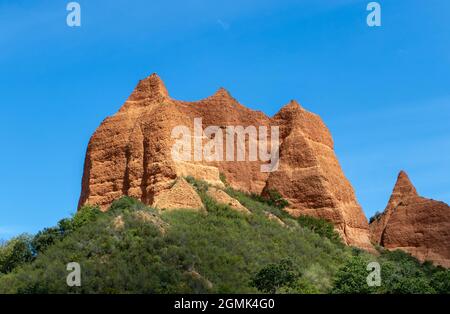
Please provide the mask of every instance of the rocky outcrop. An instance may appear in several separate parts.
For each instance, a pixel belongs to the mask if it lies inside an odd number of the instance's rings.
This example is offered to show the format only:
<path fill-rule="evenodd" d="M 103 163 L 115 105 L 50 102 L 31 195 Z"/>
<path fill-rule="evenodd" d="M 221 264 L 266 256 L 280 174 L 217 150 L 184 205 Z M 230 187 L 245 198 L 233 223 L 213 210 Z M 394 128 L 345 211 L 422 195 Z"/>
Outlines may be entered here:
<path fill-rule="evenodd" d="M 393 212 L 402 201 L 414 197 L 418 197 L 418 194 L 415 188 L 411 182 L 406 172 L 402 171 L 398 174 L 398 177 L 389 200 L 387 205 L 382 215 L 381 215 L 374 221 L 370 225 L 371 236 L 371 240 L 375 243 L 379 244 L 382 242 L 381 239 L 385 228 L 390 217 Z"/>
<path fill-rule="evenodd" d="M 170 192 L 176 179 L 190 175 L 219 187 L 223 186 L 218 174 L 223 173 L 231 187 L 248 192 L 263 193 L 276 188 L 290 203 L 288 211 L 294 215 L 311 215 L 325 218 L 333 222 L 347 244 L 370 249 L 368 223 L 357 201 L 350 183 L 345 177 L 335 155 L 331 135 L 319 116 L 305 110 L 293 100 L 271 119 L 260 111 L 253 111 L 241 105 L 225 89 L 219 89 L 214 95 L 199 101 L 187 102 L 172 99 L 158 76 L 154 74 L 139 83 L 126 102 L 116 114 L 104 120 L 90 140 L 87 151 L 79 205 L 88 204 L 100 205 L 103 210 L 115 199 L 124 195 L 135 197 L 150 205 L 161 206 L 161 199 L 182 207 L 185 198 Z M 190 143 L 210 141 L 215 136 L 196 135 L 194 124 L 195 118 L 201 118 L 203 128 L 217 126 L 225 137 L 231 134 L 227 126 L 258 127 L 279 127 L 280 137 L 278 172 L 261 172 L 261 166 L 268 163 L 258 160 L 238 161 L 234 151 L 232 161 L 211 161 L 192 159 L 180 161 L 172 159 L 172 149 L 175 141 L 172 132 L 176 126 L 185 126 L 191 133 Z M 249 156 L 252 140 L 245 136 L 245 156 Z M 173 197 L 177 200 L 168 200 Z"/>
<path fill-rule="evenodd" d="M 292 101 L 273 117 L 273 123 L 280 126 L 280 133 L 283 140 L 280 149 L 280 166 L 278 171 L 270 173 L 264 190 L 277 189 L 291 204 L 288 210 L 293 216 L 310 215 L 324 218 L 334 223 L 338 232 L 347 244 L 367 249 L 372 249 L 369 238 L 367 221 L 357 200 L 350 182 L 345 177 L 334 152 L 333 141 L 330 133 L 318 115 L 309 112 L 300 107 L 297 102 Z"/>
<path fill-rule="evenodd" d="M 155 198 L 153 205 L 155 208 L 164 210 L 177 209 L 189 209 L 198 210 L 203 209 L 203 204 L 201 199 L 194 188 L 183 178 L 179 178 L 170 189 L 165 190 L 158 194 Z"/>
<path fill-rule="evenodd" d="M 133 213 L 134 217 L 138 219 L 147 223 L 153 224 L 158 230 L 160 233 L 165 234 L 167 230 L 169 225 L 164 221 L 155 213 L 150 212 L 146 210 L 139 210 L 134 212 Z M 113 228 L 116 230 L 120 231 L 124 230 L 125 226 L 125 223 L 123 215 L 118 215 L 113 219 L 112 224 Z"/>
<path fill-rule="evenodd" d="M 286 227 L 286 224 L 279 218 L 273 214 L 269 212 L 266 212 L 264 213 L 266 217 L 270 220 L 275 222 L 284 227 Z"/>
<path fill-rule="evenodd" d="M 237 200 L 228 195 L 227 193 L 222 190 L 218 189 L 214 187 L 210 187 L 207 192 L 207 194 L 211 197 L 217 202 L 221 204 L 229 206 L 232 209 L 245 214 L 249 214 L 252 213 Z"/>
<path fill-rule="evenodd" d="M 419 196 L 405 171 L 401 171 L 398 176 L 395 186 L 386 208 L 380 216 L 370 224 L 371 236 L 372 241 L 388 249 L 401 249 L 411 254 L 422 261 L 428 260 L 445 267 L 450 267 L 450 207 L 445 203 L 426 198 Z"/>

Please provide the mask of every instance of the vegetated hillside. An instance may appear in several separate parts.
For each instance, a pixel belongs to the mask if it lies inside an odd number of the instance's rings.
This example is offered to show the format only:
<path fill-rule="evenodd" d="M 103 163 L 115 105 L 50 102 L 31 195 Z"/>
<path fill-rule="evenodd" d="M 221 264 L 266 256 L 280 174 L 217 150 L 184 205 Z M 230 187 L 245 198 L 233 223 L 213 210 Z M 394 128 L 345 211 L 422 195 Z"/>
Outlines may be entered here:
<path fill-rule="evenodd" d="M 224 205 L 218 204 L 205 193 L 209 186 L 205 183 L 188 178 L 189 182 L 195 186 L 205 206 L 205 211 L 180 210 L 159 212 L 129 197 L 124 197 L 114 202 L 106 214 L 93 207 L 85 207 L 71 218 L 60 221 L 56 227 L 46 229 L 33 236 L 20 236 L 0 246 L 0 293 L 250 293 L 254 292 L 281 293 L 448 293 L 450 289 L 450 274 L 448 270 L 435 267 L 428 263 L 420 264 L 417 260 L 402 252 L 383 252 L 377 257 L 343 245 L 329 222 L 309 217 L 291 218 L 279 209 L 280 200 L 270 201 L 227 188 L 226 192 L 237 199 L 250 210 L 251 214 L 239 213 Z M 370 287 L 366 284 L 367 264 L 371 261 L 380 261 L 382 269 L 382 286 Z M 66 265 L 71 262 L 78 262 L 81 267 L 81 287 L 69 287 L 66 283 L 67 272 Z"/>

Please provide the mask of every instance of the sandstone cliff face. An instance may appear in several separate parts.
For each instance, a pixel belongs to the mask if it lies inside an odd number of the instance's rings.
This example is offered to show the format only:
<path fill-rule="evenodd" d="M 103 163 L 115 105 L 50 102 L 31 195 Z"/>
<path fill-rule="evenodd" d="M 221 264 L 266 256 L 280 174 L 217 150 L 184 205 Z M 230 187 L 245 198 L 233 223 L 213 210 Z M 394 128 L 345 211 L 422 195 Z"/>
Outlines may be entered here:
<path fill-rule="evenodd" d="M 278 171 L 269 174 L 265 190 L 275 188 L 292 204 L 288 210 L 293 216 L 310 215 L 324 218 L 333 222 L 342 238 L 346 240 L 347 244 L 367 249 L 372 249 L 367 232 L 367 221 L 360 206 L 357 201 L 351 184 L 344 175 L 333 149 L 333 141 L 330 133 L 322 121 L 320 117 L 303 109 L 293 100 L 273 117 L 273 124 L 280 125 L 282 142 L 280 149 L 280 166 Z"/>
<path fill-rule="evenodd" d="M 371 235 L 372 241 L 381 245 L 388 249 L 401 249 L 408 252 L 422 261 L 428 260 L 432 261 L 436 264 L 446 267 L 450 267 L 450 207 L 445 203 L 429 199 L 419 196 L 415 188 L 406 173 L 402 171 L 399 175 L 386 209 L 381 216 L 370 224 Z"/>
<path fill-rule="evenodd" d="M 171 99 L 159 76 L 154 74 L 139 83 L 127 101 L 115 115 L 104 120 L 90 140 L 87 151 L 79 206 L 86 204 L 95 204 L 104 209 L 115 199 L 125 195 L 133 196 L 150 205 L 158 205 L 158 199 L 168 203 L 167 196 L 177 178 L 190 175 L 221 187 L 219 173 L 223 173 L 231 186 L 248 192 L 263 193 L 276 188 L 290 203 L 288 211 L 294 215 L 306 214 L 325 218 L 333 222 L 347 244 L 370 249 L 368 223 L 357 201 L 352 188 L 342 171 L 333 150 L 333 141 L 329 132 L 319 117 L 301 108 L 299 104 L 293 101 L 280 110 L 272 119 L 261 112 L 251 110 L 241 105 L 225 89 L 219 89 L 214 95 L 200 101 L 188 102 Z M 194 118 L 201 118 L 203 127 L 218 126 L 226 133 L 226 126 L 267 126 L 279 126 L 280 132 L 279 169 L 273 173 L 261 172 L 261 165 L 266 162 L 256 161 L 177 161 L 172 158 L 171 150 L 175 140 L 170 136 L 174 127 L 182 125 L 193 131 Z M 246 138 L 246 157 L 249 151 L 249 139 Z M 201 138 L 202 142 L 211 139 Z"/>

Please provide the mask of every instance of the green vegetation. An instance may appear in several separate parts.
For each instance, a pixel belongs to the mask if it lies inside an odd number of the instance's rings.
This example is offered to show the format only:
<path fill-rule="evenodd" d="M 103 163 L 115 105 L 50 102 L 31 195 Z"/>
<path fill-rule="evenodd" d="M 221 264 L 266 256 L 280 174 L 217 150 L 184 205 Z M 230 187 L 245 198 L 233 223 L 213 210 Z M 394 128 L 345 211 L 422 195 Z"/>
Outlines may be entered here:
<path fill-rule="evenodd" d="M 282 209 L 289 205 L 288 201 L 284 199 L 278 191 L 274 189 L 271 189 L 266 191 L 263 195 L 256 194 L 254 193 L 248 194 L 249 197 L 258 202 L 263 203 L 275 208 Z"/>
<path fill-rule="evenodd" d="M 219 177 L 221 181 L 225 186 L 229 186 L 229 182 L 228 184 L 225 174 L 221 172 L 219 175 Z"/>
<path fill-rule="evenodd" d="M 268 204 L 266 199 L 256 194 L 251 194 L 236 190 L 228 186 L 224 191 L 232 197 L 236 199 L 244 206 L 250 210 L 254 213 L 261 214 L 265 212 L 271 213 L 280 218 L 284 218 L 288 219 L 290 216 L 284 211 L 279 208 L 272 206 Z"/>
<path fill-rule="evenodd" d="M 301 293 L 316 292 L 314 289 L 306 291 L 305 287 L 311 288 L 313 285 L 301 279 L 301 275 L 295 271 L 294 263 L 289 259 L 285 259 L 276 264 L 269 264 L 254 275 L 250 283 L 254 287 L 260 291 L 266 293 L 274 293 L 286 291 Z"/>
<path fill-rule="evenodd" d="M 318 219 L 314 217 L 308 216 L 300 216 L 297 220 L 302 227 L 307 228 L 312 231 L 324 237 L 329 239 L 333 242 L 337 244 L 342 244 L 339 234 L 334 230 L 334 226 L 329 222 L 323 219 Z"/>
<path fill-rule="evenodd" d="M 31 262 L 33 259 L 33 253 L 31 243 L 31 237 L 26 235 L 21 235 L 11 240 L 7 243 L 2 245 L 0 248 L 0 273 L 6 273 L 10 272 L 17 267 L 24 264 Z"/>
<path fill-rule="evenodd" d="M 72 217 L 61 221 L 54 227 L 45 229 L 34 236 L 23 235 L 0 245 L 0 293 L 256 293 L 429 293 L 450 293 L 450 271 L 426 263 L 422 264 L 407 254 L 400 252 L 381 251 L 378 257 L 344 246 L 340 241 L 331 224 L 321 219 L 306 217 L 292 218 L 279 208 L 254 196 L 227 187 L 226 192 L 237 199 L 253 213 L 249 216 L 232 210 L 227 206 L 217 203 L 207 195 L 208 184 L 188 177 L 187 181 L 195 187 L 204 202 L 206 212 L 184 210 L 159 212 L 130 197 L 124 197 L 114 202 L 108 211 L 103 213 L 96 207 L 84 207 Z M 371 261 L 378 261 L 381 265 L 382 286 L 370 288 L 366 285 L 367 265 Z M 66 283 L 66 264 L 77 261 L 81 267 L 81 287 L 68 287 Z M 284 225 L 267 218 L 266 213 L 271 213 L 281 219 Z"/>
<path fill-rule="evenodd" d="M 251 285 L 255 287 L 260 291 L 273 294 L 277 292 L 277 290 L 283 287 L 292 287 L 299 275 L 295 273 L 294 266 L 291 260 L 285 259 L 276 264 L 270 264 L 263 268 L 253 277 L 251 281 Z"/>
<path fill-rule="evenodd" d="M 440 267 L 436 267 L 428 262 L 421 264 L 417 259 L 406 253 L 400 250 L 392 251 L 382 250 L 380 255 L 377 260 L 380 265 L 381 285 L 378 287 L 369 287 L 365 281 L 367 277 L 367 264 L 375 259 L 367 253 L 362 253 L 354 256 L 339 270 L 336 276 L 333 293 L 383 293 L 385 294 L 450 293 L 450 271 Z"/>
<path fill-rule="evenodd" d="M 273 189 L 269 189 L 267 192 L 265 197 L 263 197 L 267 203 L 269 205 L 277 208 L 282 209 L 288 206 L 289 205 L 288 201 L 283 198 L 282 196 L 277 190 Z"/>
<path fill-rule="evenodd" d="M 101 212 L 98 207 L 84 206 L 78 212 L 72 219 L 64 219 L 60 221 L 56 227 L 47 228 L 37 233 L 31 241 L 31 246 L 34 250 L 35 253 L 42 253 L 49 247 L 59 240 L 61 240 L 71 233 L 80 228 L 84 225 L 94 221 L 99 216 Z"/>

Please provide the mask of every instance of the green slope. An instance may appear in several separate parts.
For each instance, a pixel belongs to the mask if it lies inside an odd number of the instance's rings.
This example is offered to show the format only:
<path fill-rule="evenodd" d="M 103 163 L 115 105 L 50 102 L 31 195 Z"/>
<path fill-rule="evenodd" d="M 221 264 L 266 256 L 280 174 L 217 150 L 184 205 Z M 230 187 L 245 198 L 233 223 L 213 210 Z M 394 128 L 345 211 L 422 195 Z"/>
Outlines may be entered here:
<path fill-rule="evenodd" d="M 228 188 L 227 192 L 252 211 L 251 215 L 240 214 L 225 206 L 217 204 L 204 193 L 208 187 L 204 183 L 192 181 L 204 201 L 207 212 L 180 210 L 161 213 L 145 206 L 136 200 L 126 197 L 115 202 L 106 214 L 88 206 L 71 218 L 63 220 L 55 227 L 46 229 L 34 236 L 22 236 L 14 239 L 0 247 L 0 293 L 250 293 L 275 291 L 280 293 L 448 293 L 450 284 L 449 271 L 427 264 L 421 264 L 407 254 L 383 252 L 377 257 L 345 246 L 341 243 L 328 222 L 312 218 L 291 219 L 279 209 L 256 197 Z M 366 281 L 368 273 L 366 266 L 371 261 L 381 262 L 383 279 L 381 287 L 368 287 Z M 68 287 L 66 283 L 67 272 L 66 265 L 72 261 L 81 265 L 81 287 Z M 266 212 L 276 214 L 285 225 L 267 218 Z"/>

